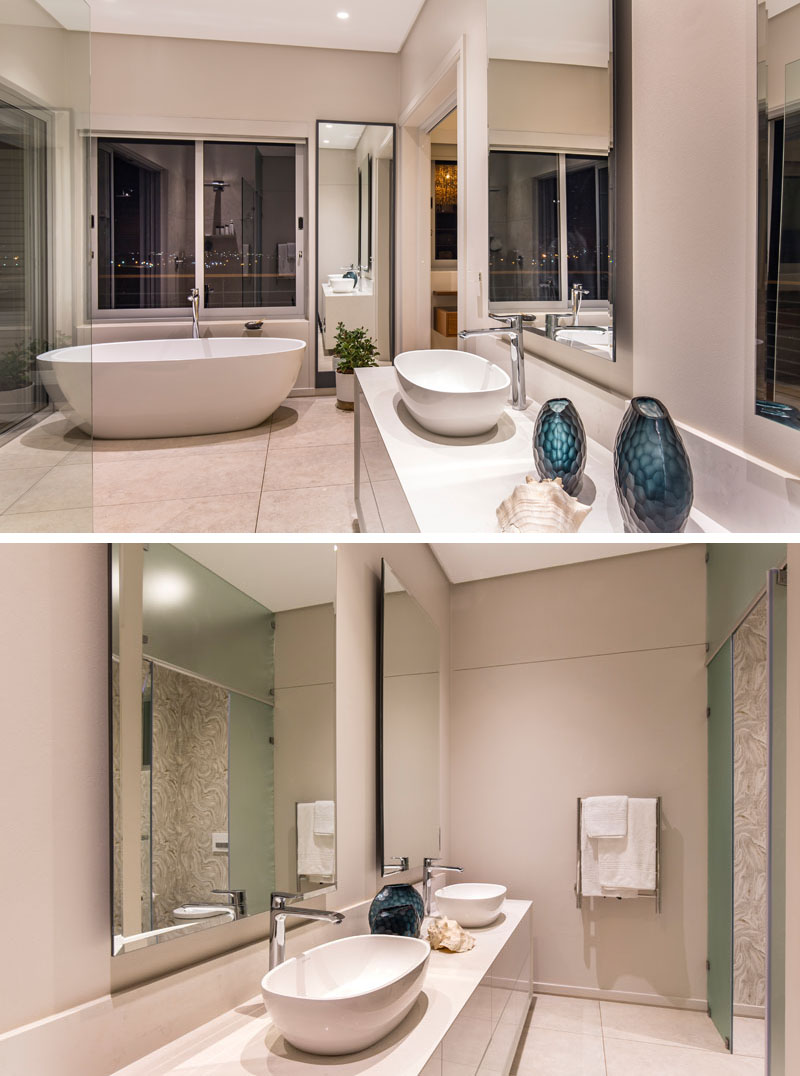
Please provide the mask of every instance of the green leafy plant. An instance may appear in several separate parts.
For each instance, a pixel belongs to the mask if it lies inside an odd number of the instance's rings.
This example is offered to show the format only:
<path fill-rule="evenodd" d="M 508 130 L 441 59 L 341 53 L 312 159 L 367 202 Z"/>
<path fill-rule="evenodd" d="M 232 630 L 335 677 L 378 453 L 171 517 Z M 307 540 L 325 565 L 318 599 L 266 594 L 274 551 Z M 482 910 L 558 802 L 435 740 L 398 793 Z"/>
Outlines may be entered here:
<path fill-rule="evenodd" d="M 38 340 L 34 340 L 19 344 L 0 355 L 0 391 L 5 391 L 28 387 L 33 383 L 36 356 L 49 349 L 49 345 L 46 341 Z"/>
<path fill-rule="evenodd" d="M 374 367 L 378 365 L 374 358 L 380 353 L 364 327 L 347 330 L 343 322 L 338 322 L 334 345 L 334 353 L 338 361 L 336 368 L 338 373 L 352 373 L 357 368 Z"/>

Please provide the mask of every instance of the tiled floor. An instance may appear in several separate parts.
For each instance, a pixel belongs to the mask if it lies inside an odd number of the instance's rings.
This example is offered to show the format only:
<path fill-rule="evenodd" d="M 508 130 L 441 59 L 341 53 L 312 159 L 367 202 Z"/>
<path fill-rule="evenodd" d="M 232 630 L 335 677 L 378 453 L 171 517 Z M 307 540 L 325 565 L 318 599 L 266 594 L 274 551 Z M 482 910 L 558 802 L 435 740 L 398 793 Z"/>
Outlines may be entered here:
<path fill-rule="evenodd" d="M 353 525 L 353 413 L 337 410 L 333 396 L 288 399 L 265 424 L 255 429 L 221 435 L 130 441 L 95 441 L 91 447 L 88 438 L 68 427 L 64 419 L 55 414 L 0 449 L 0 531 L 91 530 L 93 517 L 95 532 L 351 532 Z"/>
<path fill-rule="evenodd" d="M 729 1054 L 706 1013 L 541 995 L 535 999 L 512 1068 L 514 1076 L 680 1076 L 764 1076 L 763 1021 L 736 1018 L 734 1029 L 734 1056 Z"/>

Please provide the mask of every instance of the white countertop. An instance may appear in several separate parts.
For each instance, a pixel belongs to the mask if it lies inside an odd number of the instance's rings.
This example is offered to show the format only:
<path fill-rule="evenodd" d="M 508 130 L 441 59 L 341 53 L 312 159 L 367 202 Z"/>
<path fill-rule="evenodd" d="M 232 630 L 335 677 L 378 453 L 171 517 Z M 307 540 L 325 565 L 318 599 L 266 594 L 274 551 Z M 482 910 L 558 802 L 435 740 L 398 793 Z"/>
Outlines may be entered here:
<path fill-rule="evenodd" d="M 541 405 L 533 400 L 522 413 L 507 406 L 496 428 L 489 434 L 471 438 L 449 438 L 427 432 L 413 419 L 402 401 L 393 367 L 356 370 L 358 380 L 417 526 L 422 533 L 499 533 L 495 508 L 530 474 L 536 475 L 532 449 L 534 425 Z M 589 438 L 583 486 L 577 500 L 593 507 L 578 533 L 620 533 L 624 530 L 615 490 L 612 452 Z M 724 528 L 693 507 L 685 532 L 722 532 Z"/>
<path fill-rule="evenodd" d="M 507 899 L 501 918 L 489 927 L 469 931 L 476 937 L 476 947 L 467 953 L 453 954 L 433 950 L 423 990 L 412 1012 L 395 1031 L 365 1052 L 329 1060 L 305 1054 L 287 1045 L 268 1018 L 260 995 L 184 1036 L 116 1072 L 116 1076 L 252 1076 L 256 1073 L 271 1076 L 351 1076 L 368 1072 L 377 1076 L 411 1076 L 421 1071 L 512 935 L 530 913 L 531 902 Z"/>

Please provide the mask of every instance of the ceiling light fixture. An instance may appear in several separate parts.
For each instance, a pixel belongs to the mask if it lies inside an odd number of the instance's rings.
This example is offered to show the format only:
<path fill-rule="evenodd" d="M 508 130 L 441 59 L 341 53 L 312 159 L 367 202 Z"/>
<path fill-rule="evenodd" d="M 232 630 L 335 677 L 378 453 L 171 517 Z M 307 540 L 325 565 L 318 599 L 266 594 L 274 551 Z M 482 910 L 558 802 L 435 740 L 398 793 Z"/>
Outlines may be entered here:
<path fill-rule="evenodd" d="M 344 11 L 339 11 L 341 12 L 337 12 L 337 17 L 341 20 L 346 20 L 350 17 L 349 13 Z"/>

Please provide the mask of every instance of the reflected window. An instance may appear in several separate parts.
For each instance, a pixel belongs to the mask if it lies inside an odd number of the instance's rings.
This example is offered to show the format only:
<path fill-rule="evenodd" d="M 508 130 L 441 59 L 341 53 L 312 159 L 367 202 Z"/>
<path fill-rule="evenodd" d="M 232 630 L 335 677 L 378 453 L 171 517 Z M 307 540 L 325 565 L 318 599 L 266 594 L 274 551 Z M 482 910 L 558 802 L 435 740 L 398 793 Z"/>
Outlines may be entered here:
<path fill-rule="evenodd" d="M 607 157 L 584 157 L 566 154 L 492 150 L 489 158 L 489 238 L 490 302 L 556 303 L 568 299 L 574 284 L 584 287 L 584 302 L 609 300 L 609 174 Z"/>
<path fill-rule="evenodd" d="M 193 142 L 162 142 L 97 140 L 98 191 L 97 218 L 98 264 L 97 285 L 98 307 L 105 310 L 132 310 L 172 308 L 185 305 L 186 294 L 194 285 L 195 269 L 194 228 L 195 148 Z"/>
<path fill-rule="evenodd" d="M 295 146 L 224 142 L 204 144 L 204 192 L 203 197 L 205 288 L 206 308 L 296 307 L 296 209 Z"/>

